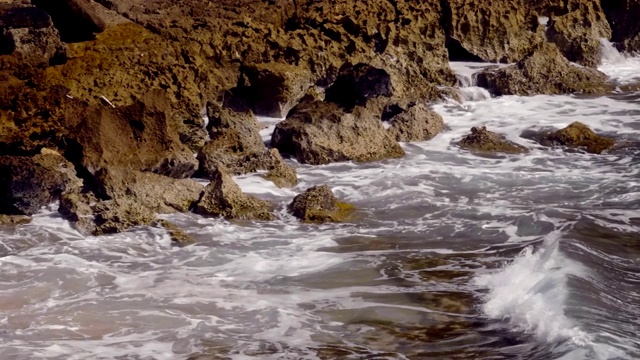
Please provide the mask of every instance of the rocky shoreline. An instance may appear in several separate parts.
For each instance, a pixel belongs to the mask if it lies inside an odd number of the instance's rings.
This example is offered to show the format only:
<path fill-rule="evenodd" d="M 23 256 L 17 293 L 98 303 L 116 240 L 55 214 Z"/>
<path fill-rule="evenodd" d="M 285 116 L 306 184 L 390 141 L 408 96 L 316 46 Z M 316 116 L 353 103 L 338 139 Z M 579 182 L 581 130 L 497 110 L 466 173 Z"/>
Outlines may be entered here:
<path fill-rule="evenodd" d="M 616 88 L 596 67 L 600 63 L 601 39 L 613 40 L 625 52 L 640 52 L 640 28 L 630 13 L 640 11 L 639 0 L 610 3 L 583 0 L 549 1 L 508 0 L 500 4 L 465 0 L 421 1 L 275 1 L 111 0 L 1 1 L 0 6 L 0 214 L 0 224 L 15 225 L 25 222 L 43 206 L 60 200 L 60 213 L 85 234 L 106 234 L 153 223 L 157 214 L 192 211 L 207 216 L 267 221 L 275 218 L 269 202 L 244 194 L 230 176 L 261 171 L 280 188 L 297 184 L 296 170 L 283 160 L 283 155 L 313 166 L 338 161 L 373 161 L 404 156 L 400 142 L 427 141 L 446 129 L 443 119 L 427 105 L 448 98 L 459 99 L 450 60 L 514 63 L 508 66 L 490 67 L 478 75 L 478 84 L 496 95 L 572 94 L 607 94 Z M 295 198 L 288 210 L 305 222 L 344 221 L 354 209 L 336 199 L 328 188 L 317 187 Z M 559 145 L 599 154 L 615 145 L 613 140 L 597 135 L 578 122 L 565 129 L 531 136 L 543 146 Z M 527 149 L 511 144 L 485 128 L 476 128 L 456 145 L 477 152 L 526 153 Z M 263 143 L 256 115 L 287 118 L 278 124 L 268 147 Z M 206 178 L 211 182 L 204 186 L 192 178 Z"/>

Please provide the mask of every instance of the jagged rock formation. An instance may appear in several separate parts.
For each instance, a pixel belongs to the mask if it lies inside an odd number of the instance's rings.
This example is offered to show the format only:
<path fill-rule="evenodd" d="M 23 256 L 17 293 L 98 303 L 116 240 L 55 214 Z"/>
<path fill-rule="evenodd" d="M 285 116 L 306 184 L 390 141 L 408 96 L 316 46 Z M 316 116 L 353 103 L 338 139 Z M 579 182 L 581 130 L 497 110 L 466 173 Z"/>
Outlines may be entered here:
<path fill-rule="evenodd" d="M 555 45 L 550 43 L 543 43 L 517 64 L 500 68 L 489 68 L 478 74 L 477 80 L 479 85 L 486 88 L 496 95 L 523 95 L 546 94 L 559 94 L 579 92 L 586 93 L 604 93 L 613 89 L 606 81 L 606 76 L 597 70 L 589 68 L 574 66 L 563 56 Z"/>
<path fill-rule="evenodd" d="M 425 141 L 431 139 L 441 132 L 445 130 L 446 126 L 442 117 L 437 113 L 422 103 L 416 104 L 411 104 L 405 109 L 396 104 L 387 107 L 385 112 L 388 119 L 383 115 L 382 121 L 388 121 L 391 125 L 387 132 L 397 141 L 402 142 Z"/>

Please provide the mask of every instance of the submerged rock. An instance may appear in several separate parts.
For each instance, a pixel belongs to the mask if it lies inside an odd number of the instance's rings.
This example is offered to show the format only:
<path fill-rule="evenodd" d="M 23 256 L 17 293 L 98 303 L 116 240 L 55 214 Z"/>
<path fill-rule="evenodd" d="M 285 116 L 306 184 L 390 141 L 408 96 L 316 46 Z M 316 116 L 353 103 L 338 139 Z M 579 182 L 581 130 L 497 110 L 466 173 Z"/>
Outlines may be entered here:
<path fill-rule="evenodd" d="M 393 138 L 400 142 L 425 141 L 431 139 L 446 129 L 443 118 L 437 113 L 422 103 L 418 103 L 408 107 L 408 109 L 400 109 L 401 112 L 393 116 L 388 120 L 392 126 L 387 130 Z"/>
<path fill-rule="evenodd" d="M 166 230 L 171 238 L 172 242 L 178 245 L 183 246 L 191 244 L 196 241 L 190 236 L 181 228 L 177 225 L 169 221 L 161 219 L 156 221 L 154 225 L 160 226 Z"/>
<path fill-rule="evenodd" d="M 355 107 L 352 113 L 348 113 L 336 104 L 329 102 L 322 102 L 317 101 L 300 104 L 290 111 L 287 119 L 277 124 L 270 143 L 282 153 L 294 155 L 299 162 L 317 165 L 340 161 L 347 161 L 351 160 L 364 162 L 404 156 L 404 152 L 397 142 L 386 132 L 380 120 L 380 116 L 363 107 Z"/>
<path fill-rule="evenodd" d="M 30 223 L 33 219 L 29 216 L 19 215 L 10 215 L 0 214 L 0 227 L 14 227 L 12 226 L 22 225 Z"/>
<path fill-rule="evenodd" d="M 219 168 L 213 175 L 210 183 L 206 186 L 203 194 L 195 207 L 194 212 L 207 216 L 220 216 L 230 220 L 274 220 L 275 216 L 270 211 L 271 205 L 265 201 L 243 193 L 241 189 L 223 169 Z"/>
<path fill-rule="evenodd" d="M 505 153 L 516 154 L 528 152 L 529 150 L 519 145 L 506 140 L 501 136 L 493 132 L 489 131 L 484 126 L 479 128 L 475 127 L 471 128 L 471 133 L 460 140 L 457 144 L 461 148 L 482 153 Z"/>
<path fill-rule="evenodd" d="M 338 201 L 328 186 L 324 185 L 322 186 L 315 186 L 306 190 L 304 193 L 297 195 L 289 205 L 288 210 L 296 217 L 305 222 L 317 223 L 332 222 L 340 222 L 345 221 L 354 210 L 353 205 Z"/>
<path fill-rule="evenodd" d="M 495 95 L 523 95 L 546 94 L 562 94 L 578 92 L 585 93 L 601 93 L 609 91 L 613 88 L 606 81 L 606 75 L 595 69 L 582 67 L 571 64 L 560 52 L 554 44 L 544 43 L 517 64 L 500 68 L 489 68 L 477 74 L 478 85 L 486 88 Z"/>
<path fill-rule="evenodd" d="M 542 137 L 539 142 L 543 145 L 550 146 L 557 144 L 573 148 L 583 149 L 590 153 L 599 154 L 606 150 L 611 148 L 615 145 L 615 141 L 613 139 L 601 136 L 597 134 L 587 126 L 580 122 L 574 122 L 563 129 L 554 132 Z"/>
<path fill-rule="evenodd" d="M 380 96 L 389 97 L 393 96 L 392 90 L 391 77 L 385 70 L 377 68 L 367 64 L 361 63 L 352 66 L 348 63 L 342 67 L 338 76 L 334 83 L 326 90 L 325 97 L 325 101 L 336 103 L 349 112 L 357 105 L 364 106 L 368 99 Z"/>
<path fill-rule="evenodd" d="M 0 156 L 0 212 L 5 214 L 20 215 L 32 215 L 39 211 L 41 207 L 45 206 L 58 198 L 62 193 L 76 189 L 82 186 L 82 181 L 77 177 L 73 165 L 58 154 L 39 154 L 32 157 L 20 156 Z"/>

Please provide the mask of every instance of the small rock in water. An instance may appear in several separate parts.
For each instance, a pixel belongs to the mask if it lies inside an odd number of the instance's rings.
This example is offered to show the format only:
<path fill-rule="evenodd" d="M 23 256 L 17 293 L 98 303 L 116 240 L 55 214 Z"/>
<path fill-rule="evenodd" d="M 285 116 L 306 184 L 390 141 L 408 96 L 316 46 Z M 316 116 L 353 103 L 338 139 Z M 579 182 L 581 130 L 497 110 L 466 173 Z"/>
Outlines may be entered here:
<path fill-rule="evenodd" d="M 325 185 L 321 186 L 315 186 L 306 190 L 304 193 L 296 196 L 288 207 L 289 211 L 303 222 L 317 223 L 332 222 L 340 222 L 345 221 L 354 210 L 353 205 L 338 201 L 328 186 Z"/>
<path fill-rule="evenodd" d="M 590 153 L 599 154 L 615 145 L 615 141 L 613 139 L 601 136 L 597 134 L 587 126 L 580 122 L 574 122 L 565 128 L 544 136 L 540 142 L 542 145 L 549 146 L 556 144 L 573 148 L 580 148 L 585 150 Z"/>
<path fill-rule="evenodd" d="M 175 224 L 169 221 L 165 220 L 158 220 L 155 225 L 163 227 L 168 232 L 170 236 L 172 241 L 178 245 L 182 246 L 191 244 L 196 241 L 190 236 L 182 229 Z"/>
<path fill-rule="evenodd" d="M 526 148 L 506 140 L 501 136 L 488 130 L 484 126 L 479 128 L 475 127 L 471 128 L 471 133 L 458 142 L 459 147 L 470 150 L 483 153 L 502 153 L 519 154 L 529 152 Z"/>
<path fill-rule="evenodd" d="M 430 140 L 446 128 L 443 118 L 437 113 L 421 103 L 409 107 L 390 119 L 391 127 L 387 130 L 390 135 L 398 141 L 402 142 L 423 141 Z"/>
<path fill-rule="evenodd" d="M 26 224 L 30 223 L 32 219 L 31 217 L 22 215 L 8 215 L 0 214 L 0 226 L 4 227 L 5 226 L 14 226 Z"/>

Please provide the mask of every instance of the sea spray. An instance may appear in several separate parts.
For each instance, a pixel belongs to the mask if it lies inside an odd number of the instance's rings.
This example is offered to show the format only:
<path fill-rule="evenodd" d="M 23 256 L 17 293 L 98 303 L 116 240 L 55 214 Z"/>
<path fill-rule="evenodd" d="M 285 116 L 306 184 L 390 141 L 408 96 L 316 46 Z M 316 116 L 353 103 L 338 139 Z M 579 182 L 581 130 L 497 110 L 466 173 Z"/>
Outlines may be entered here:
<path fill-rule="evenodd" d="M 492 318 L 505 320 L 515 330 L 532 334 L 541 341 L 555 343 L 567 340 L 577 346 L 586 346 L 591 344 L 591 337 L 564 314 L 569 291 L 567 281 L 570 276 L 582 276 L 585 271 L 581 265 L 563 256 L 558 247 L 562 233 L 557 230 L 546 236 L 542 246 L 537 252 L 530 246 L 525 248 L 513 262 L 495 273 L 479 275 L 476 279 L 476 284 L 489 289 L 483 308 L 484 313 Z"/>

